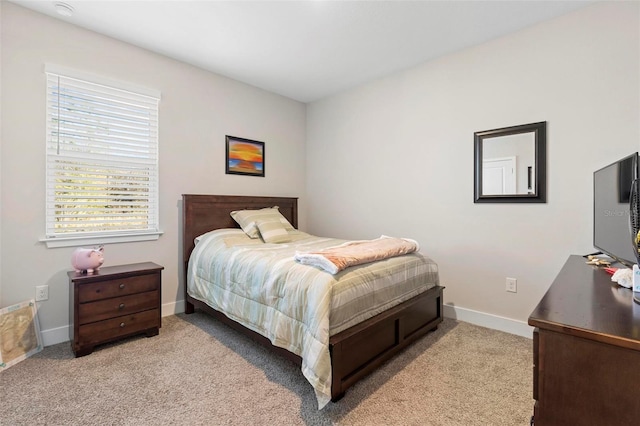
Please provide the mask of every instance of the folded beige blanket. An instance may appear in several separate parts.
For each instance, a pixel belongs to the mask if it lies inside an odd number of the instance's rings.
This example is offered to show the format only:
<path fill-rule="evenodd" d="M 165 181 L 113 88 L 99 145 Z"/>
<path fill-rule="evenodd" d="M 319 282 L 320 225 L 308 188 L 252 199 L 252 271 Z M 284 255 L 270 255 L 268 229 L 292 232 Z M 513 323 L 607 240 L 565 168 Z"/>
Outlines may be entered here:
<path fill-rule="evenodd" d="M 415 241 L 410 239 L 390 237 L 384 235 L 379 238 L 372 240 L 350 241 L 337 246 L 331 247 L 313 252 L 296 252 L 294 259 L 300 263 L 313 266 L 318 267 L 332 274 L 335 274 L 351 266 L 362 264 L 397 256 L 408 254 L 419 250 L 419 244 Z"/>

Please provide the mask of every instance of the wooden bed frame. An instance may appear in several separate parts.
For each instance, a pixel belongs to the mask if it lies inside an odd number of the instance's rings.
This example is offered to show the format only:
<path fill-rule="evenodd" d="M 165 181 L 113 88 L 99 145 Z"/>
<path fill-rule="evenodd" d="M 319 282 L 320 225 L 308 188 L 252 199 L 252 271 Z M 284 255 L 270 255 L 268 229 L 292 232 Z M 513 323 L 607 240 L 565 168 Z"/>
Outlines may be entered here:
<path fill-rule="evenodd" d="M 443 287 L 437 286 L 389 310 L 330 337 L 330 349 L 332 369 L 332 382 L 331 397 L 334 402 L 340 399 L 346 390 L 359 380 L 377 368 L 401 350 L 428 332 L 436 329 L 443 319 L 442 312 L 443 301 L 442 296 Z M 215 229 L 239 227 L 230 215 L 231 211 L 245 209 L 255 209 L 278 206 L 280 211 L 294 227 L 298 228 L 297 198 L 283 197 L 262 197 L 183 194 L 183 252 L 185 280 L 185 313 L 190 314 L 197 308 L 206 312 L 276 352 L 301 365 L 300 357 L 284 349 L 272 345 L 268 339 L 236 322 L 202 302 L 188 295 L 186 289 L 186 280 L 189 258 L 195 244 L 194 239 L 201 234 Z"/>

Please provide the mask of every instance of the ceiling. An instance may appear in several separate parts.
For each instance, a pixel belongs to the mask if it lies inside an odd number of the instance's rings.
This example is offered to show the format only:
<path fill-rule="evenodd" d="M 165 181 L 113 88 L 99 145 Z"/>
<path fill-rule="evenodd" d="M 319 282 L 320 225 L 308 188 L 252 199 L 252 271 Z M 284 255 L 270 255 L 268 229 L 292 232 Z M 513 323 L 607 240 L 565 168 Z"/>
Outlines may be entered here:
<path fill-rule="evenodd" d="M 302 102 L 310 102 L 462 49 L 482 43 L 591 4 L 594 0 L 580 1 L 521 0 L 501 1 L 346 1 L 314 0 L 286 1 L 212 1 L 175 0 L 171 1 L 63 0 L 74 9 L 71 17 L 59 15 L 54 6 L 61 1 L 12 0 L 12 2 L 59 19 L 202 68 Z"/>

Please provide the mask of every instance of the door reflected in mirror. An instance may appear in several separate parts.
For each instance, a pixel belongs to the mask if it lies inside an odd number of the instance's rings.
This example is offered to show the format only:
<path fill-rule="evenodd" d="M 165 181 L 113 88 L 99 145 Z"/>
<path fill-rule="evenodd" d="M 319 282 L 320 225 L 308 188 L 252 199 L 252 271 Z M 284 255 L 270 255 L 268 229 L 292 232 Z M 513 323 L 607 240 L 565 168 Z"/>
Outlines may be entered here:
<path fill-rule="evenodd" d="M 528 170 L 533 171 L 535 166 L 535 141 L 534 134 L 530 132 L 519 134 L 492 137 L 494 138 L 484 138 L 482 164 L 483 175 L 482 180 L 482 195 L 499 195 L 530 194 L 535 193 Z"/>
<path fill-rule="evenodd" d="M 474 202 L 546 202 L 546 122 L 541 122 L 477 132 L 474 135 L 475 149 L 475 179 Z"/>

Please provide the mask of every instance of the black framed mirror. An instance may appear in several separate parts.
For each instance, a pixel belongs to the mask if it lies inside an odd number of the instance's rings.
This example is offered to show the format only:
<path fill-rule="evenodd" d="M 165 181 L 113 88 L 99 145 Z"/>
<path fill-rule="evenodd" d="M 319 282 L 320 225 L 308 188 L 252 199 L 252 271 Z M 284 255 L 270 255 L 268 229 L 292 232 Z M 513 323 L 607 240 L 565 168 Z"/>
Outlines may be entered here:
<path fill-rule="evenodd" d="M 474 194 L 474 203 L 546 203 L 546 121 L 534 123 L 483 131 L 474 133 L 474 173 L 475 177 Z"/>

